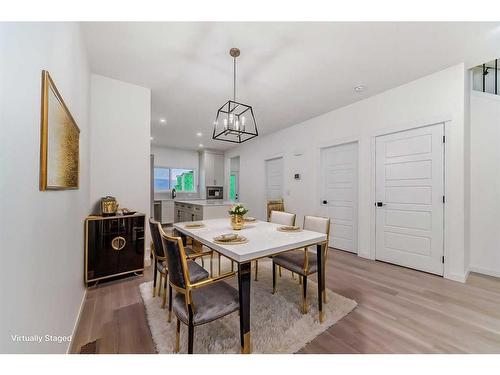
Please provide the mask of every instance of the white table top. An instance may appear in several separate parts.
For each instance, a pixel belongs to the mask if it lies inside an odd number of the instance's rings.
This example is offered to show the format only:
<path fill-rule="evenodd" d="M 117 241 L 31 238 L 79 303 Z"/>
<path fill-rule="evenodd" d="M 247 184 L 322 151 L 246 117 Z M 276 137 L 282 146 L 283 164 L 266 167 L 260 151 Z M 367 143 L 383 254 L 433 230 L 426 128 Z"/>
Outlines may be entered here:
<path fill-rule="evenodd" d="M 233 231 L 231 227 L 229 218 L 220 219 L 202 220 L 206 227 L 198 228 L 185 228 L 187 222 L 174 224 L 174 228 L 233 260 L 240 263 L 249 261 L 291 250 L 324 242 L 327 238 L 326 234 L 305 230 L 297 232 L 281 232 L 276 229 L 282 225 L 259 221 L 249 223 L 245 223 L 244 229 L 237 231 Z M 213 241 L 214 237 L 227 233 L 237 233 L 247 238 L 248 242 L 244 244 L 232 245 L 228 245 L 218 244 Z"/>

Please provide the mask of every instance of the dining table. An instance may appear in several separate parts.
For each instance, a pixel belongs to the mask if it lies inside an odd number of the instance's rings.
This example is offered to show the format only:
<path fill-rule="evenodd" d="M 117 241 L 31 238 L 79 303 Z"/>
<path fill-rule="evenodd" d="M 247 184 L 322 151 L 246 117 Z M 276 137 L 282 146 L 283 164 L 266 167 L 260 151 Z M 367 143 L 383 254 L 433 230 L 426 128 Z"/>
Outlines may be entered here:
<path fill-rule="evenodd" d="M 229 218 L 220 218 L 218 219 L 203 220 L 200 227 L 196 228 L 192 227 L 192 222 L 179 222 L 174 224 L 174 228 L 184 236 L 189 237 L 228 258 L 237 264 L 237 272 L 239 295 L 239 306 L 241 353 L 247 354 L 251 352 L 250 311 L 251 267 L 251 262 L 262 258 L 271 257 L 281 253 L 316 245 L 316 252 L 318 268 L 318 300 L 319 322 L 323 321 L 324 317 L 322 296 L 325 289 L 325 253 L 327 246 L 327 234 L 302 229 L 294 231 L 277 230 L 283 225 L 257 220 L 250 222 L 246 222 L 242 229 L 237 231 L 233 230 Z M 246 238 L 246 242 L 237 244 L 216 242 L 214 238 L 227 233 L 235 233 Z"/>

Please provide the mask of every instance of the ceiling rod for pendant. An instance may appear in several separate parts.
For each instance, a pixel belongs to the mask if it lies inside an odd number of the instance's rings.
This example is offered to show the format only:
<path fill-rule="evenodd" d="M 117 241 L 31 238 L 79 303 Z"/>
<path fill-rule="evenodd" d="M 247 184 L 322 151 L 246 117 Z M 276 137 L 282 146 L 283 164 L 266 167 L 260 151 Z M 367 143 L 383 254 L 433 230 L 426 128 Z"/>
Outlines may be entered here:
<path fill-rule="evenodd" d="M 237 102 L 236 101 L 236 57 L 233 57 L 233 101 Z"/>
<path fill-rule="evenodd" d="M 237 48 L 231 48 L 229 52 L 231 57 L 233 57 L 233 101 L 236 102 L 236 59 L 240 54 L 240 50 Z"/>

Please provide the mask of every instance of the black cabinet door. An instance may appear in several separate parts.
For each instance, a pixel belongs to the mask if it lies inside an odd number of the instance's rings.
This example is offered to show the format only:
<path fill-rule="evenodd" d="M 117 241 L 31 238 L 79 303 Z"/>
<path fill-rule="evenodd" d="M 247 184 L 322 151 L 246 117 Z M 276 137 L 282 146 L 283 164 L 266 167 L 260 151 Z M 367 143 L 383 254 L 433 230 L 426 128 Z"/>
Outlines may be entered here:
<path fill-rule="evenodd" d="M 124 246 L 119 251 L 119 259 L 117 267 L 117 273 L 121 273 L 141 269 L 144 267 L 144 234 L 145 216 L 140 216 L 120 219 L 118 219 L 124 223 L 121 227 L 120 236 L 122 240 L 120 240 L 120 246 Z"/>
<path fill-rule="evenodd" d="M 104 277 L 114 273 L 118 267 L 120 254 L 112 245 L 114 239 L 120 236 L 120 219 L 110 219 L 108 220 L 94 220 L 88 221 L 88 245 L 87 252 L 88 256 L 87 263 L 87 279 L 89 280 Z"/>

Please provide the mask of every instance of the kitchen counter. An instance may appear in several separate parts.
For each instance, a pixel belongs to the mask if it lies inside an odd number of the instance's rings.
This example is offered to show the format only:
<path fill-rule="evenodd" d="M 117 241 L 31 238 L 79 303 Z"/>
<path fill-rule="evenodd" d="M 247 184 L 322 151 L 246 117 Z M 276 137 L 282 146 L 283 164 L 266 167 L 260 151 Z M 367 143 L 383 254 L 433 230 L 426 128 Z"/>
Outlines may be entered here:
<path fill-rule="evenodd" d="M 189 204 L 189 205 L 210 206 L 231 206 L 236 204 L 232 202 L 227 200 L 221 200 L 217 199 L 211 200 L 205 200 L 201 199 L 199 200 L 175 200 L 176 203 Z"/>
<path fill-rule="evenodd" d="M 174 222 L 198 221 L 208 219 L 229 217 L 228 211 L 233 204 L 233 202 L 225 200 L 220 200 L 176 200 L 175 203 Z"/>

